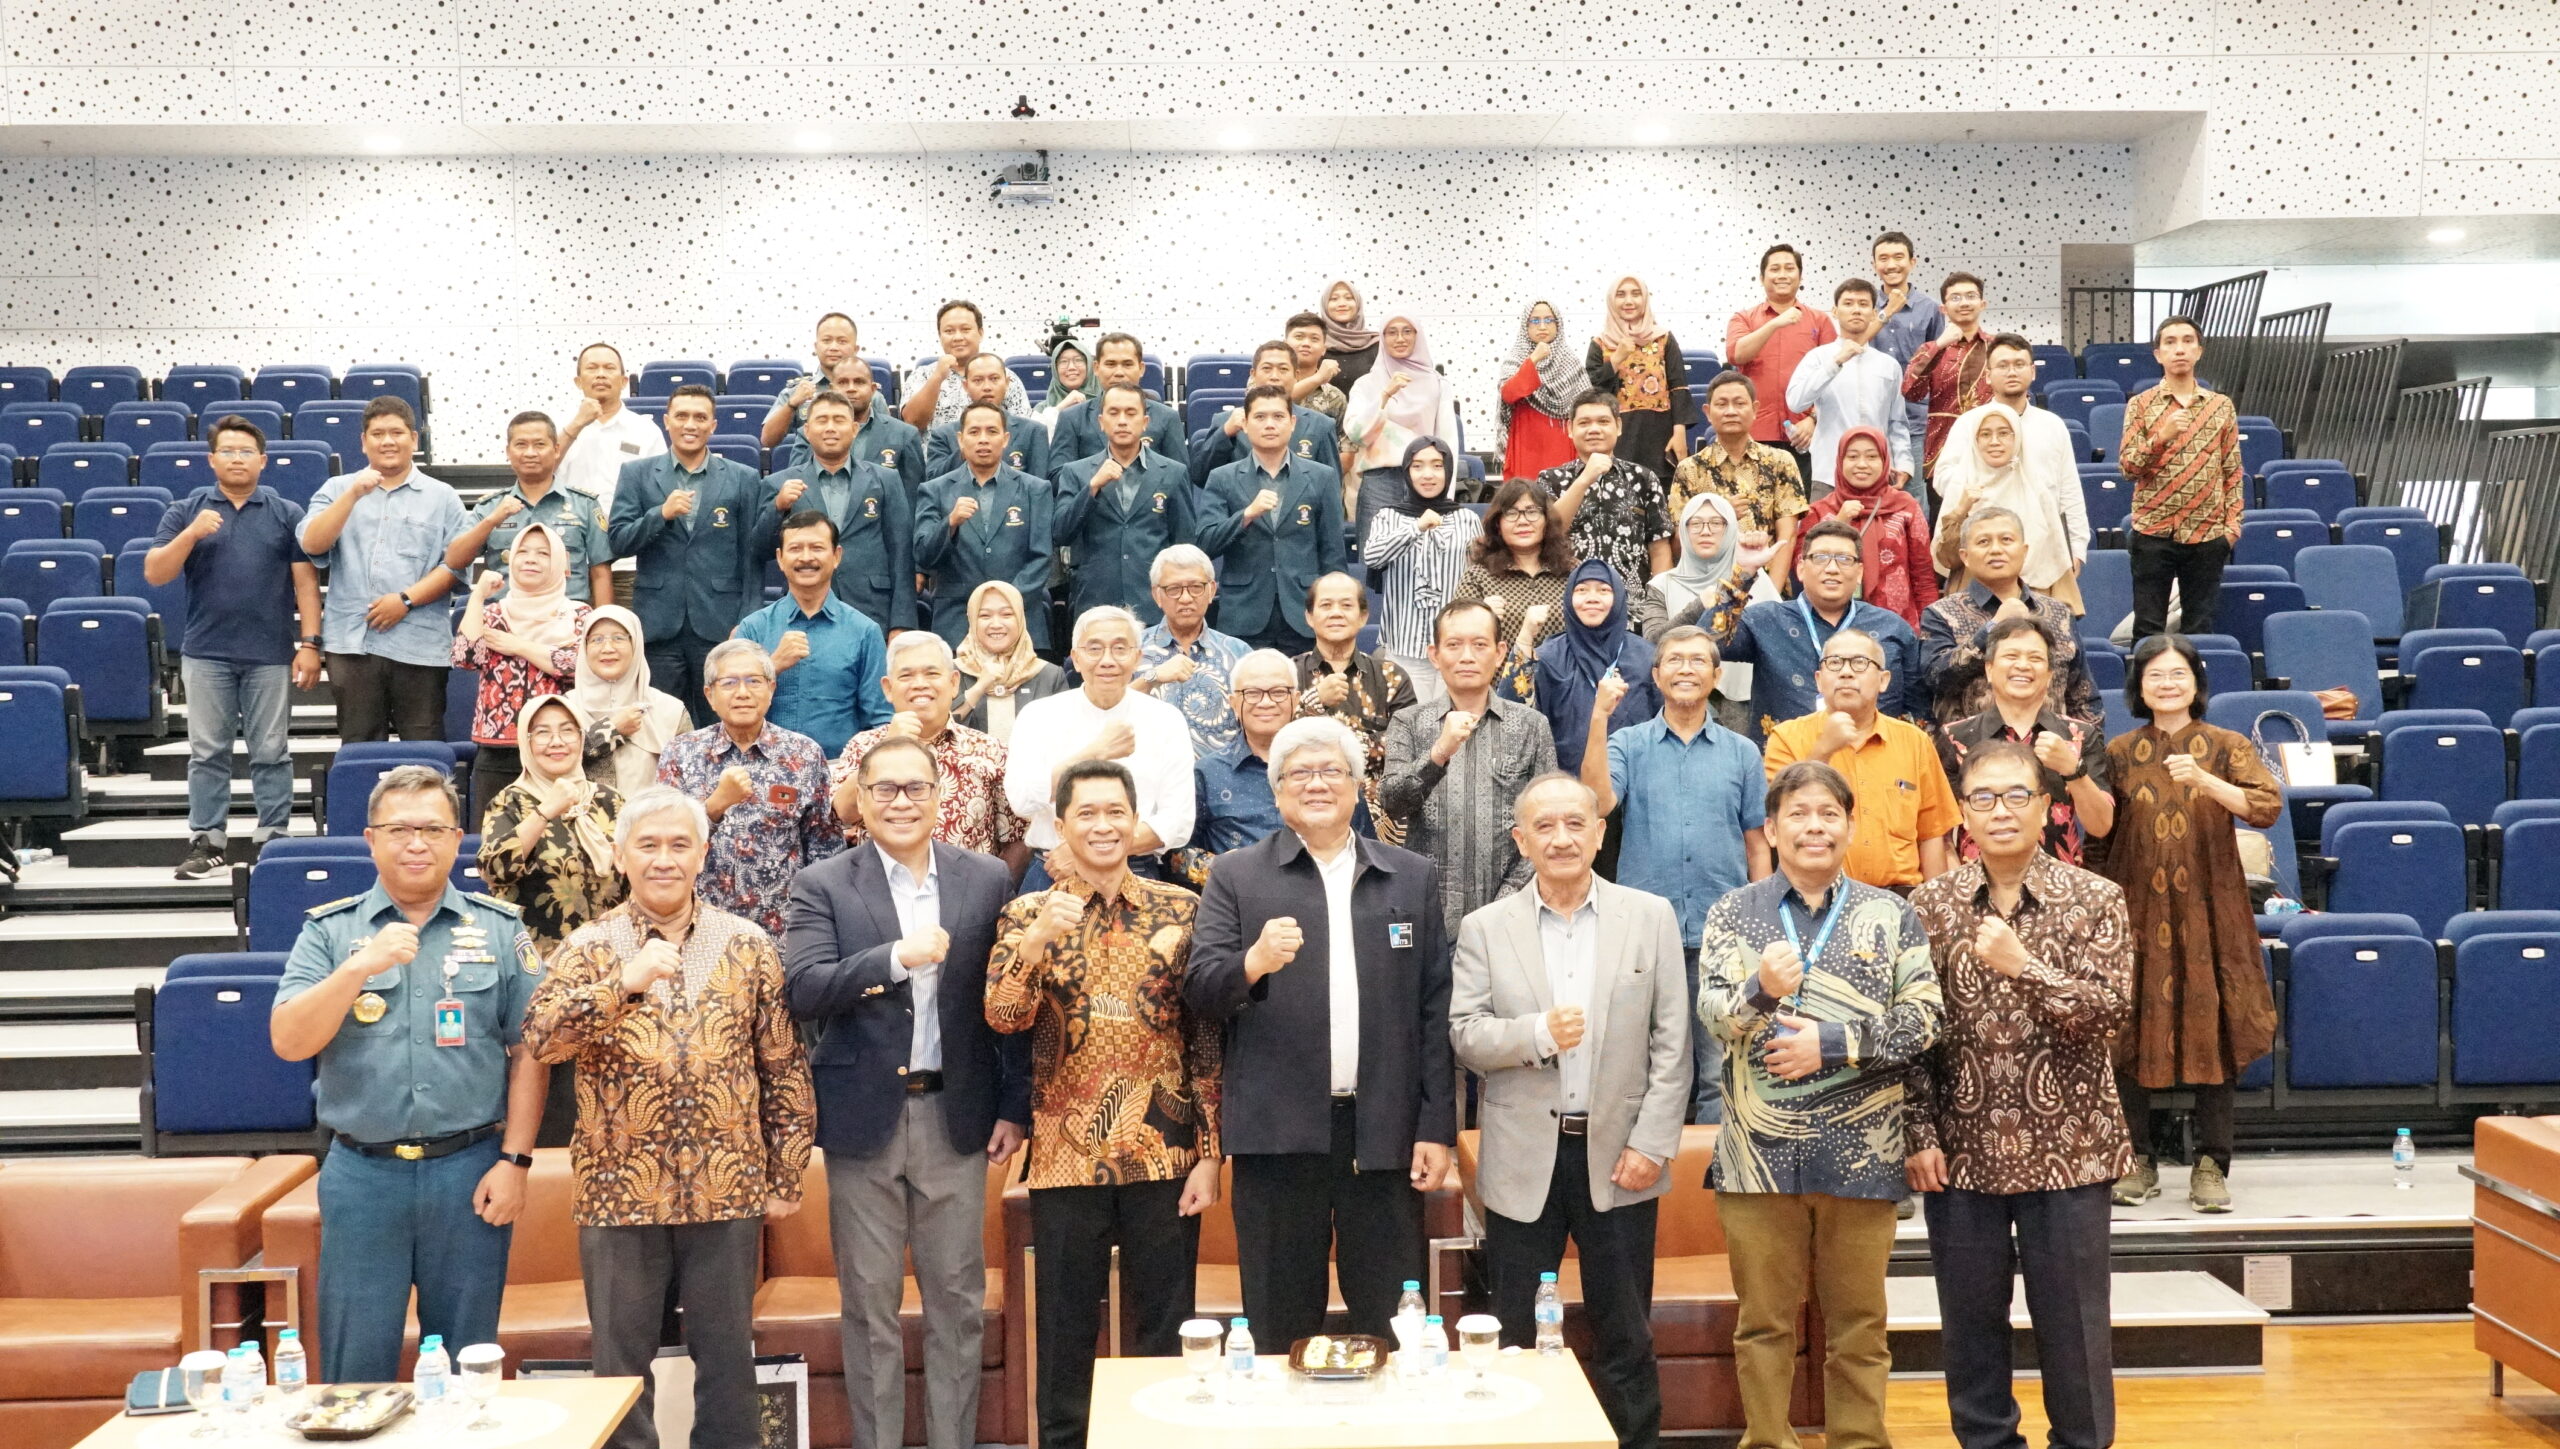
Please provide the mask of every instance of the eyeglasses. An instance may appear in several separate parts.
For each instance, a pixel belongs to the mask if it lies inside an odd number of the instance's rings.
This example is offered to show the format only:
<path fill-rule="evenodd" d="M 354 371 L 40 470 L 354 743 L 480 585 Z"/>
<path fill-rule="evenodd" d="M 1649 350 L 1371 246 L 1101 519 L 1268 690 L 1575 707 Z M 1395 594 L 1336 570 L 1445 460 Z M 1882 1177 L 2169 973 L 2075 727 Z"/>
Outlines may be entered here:
<path fill-rule="evenodd" d="M 1203 595 L 1214 586 L 1208 581 L 1185 581 L 1159 584 L 1155 586 L 1169 598 L 1186 599 Z"/>
<path fill-rule="evenodd" d="M 1296 690 L 1292 687 L 1246 688 L 1238 687 L 1233 692 L 1241 705 L 1276 705 L 1290 702 L 1295 696 Z"/>
<path fill-rule="evenodd" d="M 461 826 L 402 823 L 369 824 L 369 829 L 380 832 L 382 836 L 394 845 L 405 846 L 415 841 L 423 841 L 431 845 L 442 843 L 447 838 L 463 834 Z"/>
<path fill-rule="evenodd" d="M 1099 658 L 1117 660 L 1130 658 L 1139 652 L 1136 645 L 1123 641 L 1115 641 L 1105 644 L 1079 645 L 1075 648 L 1087 651 Z"/>
<path fill-rule="evenodd" d="M 1961 798 L 1967 807 L 1978 812 L 1987 813 L 1997 804 L 2006 804 L 2012 812 L 2023 810 L 2043 793 L 2024 787 L 2012 787 L 2004 791 L 1978 790 L 1969 792 Z"/>
<path fill-rule="evenodd" d="M 256 458 L 262 456 L 261 451 L 253 448 L 223 448 L 212 450 L 212 457 L 237 460 Z"/>
<path fill-rule="evenodd" d="M 938 780 L 885 781 L 873 782 L 866 787 L 873 802 L 883 805 L 891 804 L 902 795 L 909 800 L 922 803 L 935 793 L 939 784 Z"/>
<path fill-rule="evenodd" d="M 1340 765 L 1295 766 L 1282 772 L 1282 780 L 1289 784 L 1302 787 L 1310 783 L 1321 781 L 1328 784 L 1338 783 L 1347 778 L 1348 772 Z"/>
<path fill-rule="evenodd" d="M 1823 658 L 1817 665 L 1817 672 L 1837 674 L 1852 679 L 1862 677 L 1870 671 L 1884 668 L 1872 659 L 1855 655 L 1842 655 Z"/>
<path fill-rule="evenodd" d="M 1382 336 L 1394 338 L 1411 338 L 1418 337 L 1418 330 L 1411 327 L 1390 327 L 1383 330 Z"/>
<path fill-rule="evenodd" d="M 769 676 L 746 676 L 724 675 L 710 681 L 711 687 L 728 691 L 756 689 L 770 690 L 774 685 L 774 680 Z"/>
<path fill-rule="evenodd" d="M 1816 554 L 1808 553 L 1803 557 L 1807 570 L 1836 571 L 1855 567 L 1859 561 L 1856 555 L 1826 553 Z"/>
<path fill-rule="evenodd" d="M 1506 520 L 1544 521 L 1546 515 L 1543 509 L 1533 504 L 1515 505 L 1500 516 Z"/>

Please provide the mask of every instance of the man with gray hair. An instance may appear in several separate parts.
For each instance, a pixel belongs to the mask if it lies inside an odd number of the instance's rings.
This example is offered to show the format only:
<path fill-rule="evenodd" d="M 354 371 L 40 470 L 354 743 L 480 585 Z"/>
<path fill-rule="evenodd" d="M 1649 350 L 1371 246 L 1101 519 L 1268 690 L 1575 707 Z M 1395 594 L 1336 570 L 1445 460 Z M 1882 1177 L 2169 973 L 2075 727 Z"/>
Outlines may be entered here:
<path fill-rule="evenodd" d="M 708 1449 L 754 1449 L 760 1442 L 751 1328 L 762 1232 L 800 1209 L 816 1124 L 810 1070 L 790 1014 L 776 938 L 698 890 L 717 828 L 700 802 L 663 784 L 642 790 L 625 803 L 616 825 L 614 862 L 631 887 L 628 900 L 568 936 L 527 1012 L 527 1048 L 543 1063 L 576 1062 L 577 1126 L 572 1146 L 573 1200 L 596 1372 L 642 1379 L 641 1396 L 607 1441 L 617 1449 L 655 1449 L 651 1373 L 670 1294 L 680 1304 L 694 1370 L 693 1443 Z"/>
<path fill-rule="evenodd" d="M 1321 715 L 1289 723 L 1270 743 L 1268 768 L 1284 830 L 1218 859 L 1202 893 L 1184 1000 L 1203 1019 L 1225 1023 L 1223 1145 L 1232 1165 L 1240 1285 L 1246 1317 L 1281 1344 L 1321 1331 L 1327 1310 L 1328 1261 L 1333 1262 L 1353 1333 L 1386 1334 L 1402 1282 L 1422 1277 L 1421 1201 L 1445 1176 L 1456 1125 L 1448 1011 L 1450 982 L 1438 867 L 1426 857 L 1354 834 L 1367 750 L 1357 733 Z"/>
<path fill-rule="evenodd" d="M 1958 545 L 1966 586 L 1946 592 L 1923 611 L 1919 624 L 1919 662 L 1924 682 L 1941 728 L 1990 708 L 1993 692 L 1984 671 L 1990 626 L 2004 618 L 2027 617 L 2043 623 L 2054 648 L 2047 704 L 2059 715 L 2097 725 L 2103 718 L 2103 705 L 2078 643 L 2078 623 L 2064 600 L 2032 590 L 2021 575 L 2027 558 L 2026 529 L 2016 513 L 2003 505 L 1989 504 L 1973 508 L 1961 522 Z M 2092 620 L 2096 630 L 2113 629 L 2117 620 Z"/>
<path fill-rule="evenodd" d="M 1278 651 L 1263 649 L 1248 654 L 1232 669 L 1231 707 L 1241 729 L 1237 738 L 1221 751 L 1201 757 L 1195 767 L 1196 818 L 1192 844 L 1173 854 L 1175 878 L 1197 889 L 1204 883 L 1215 856 L 1261 841 L 1282 826 L 1275 802 L 1276 779 L 1269 752 L 1277 735 L 1298 713 L 1295 666 Z"/>
<path fill-rule="evenodd" d="M 1004 798 L 1027 824 L 1026 840 L 1034 856 L 1021 885 L 1024 892 L 1045 889 L 1051 877 L 1041 857 L 1060 844 L 1054 797 L 1057 781 L 1070 766 L 1087 761 L 1118 761 L 1133 775 L 1136 791 L 1137 836 L 1128 847 L 1127 869 L 1149 879 L 1167 880 L 1165 853 L 1189 843 L 1195 825 L 1192 733 L 1175 707 L 1130 687 L 1141 657 L 1139 621 L 1127 608 L 1101 605 L 1082 614 L 1074 624 L 1072 656 L 1081 687 L 1033 701 L 1020 710 L 1009 744 L 1004 777 Z"/>
<path fill-rule="evenodd" d="M 543 965 L 512 904 L 454 889 L 450 876 L 462 836 L 458 801 L 442 769 L 408 764 L 383 773 L 368 799 L 366 838 L 379 879 L 371 890 L 311 909 L 274 992 L 271 1044 L 284 1061 L 318 1060 L 315 1101 L 319 1122 L 333 1137 L 317 1183 L 323 1215 L 316 1366 L 334 1382 L 388 1381 L 399 1371 L 407 1306 L 414 1286 L 420 1330 L 462 1345 L 495 1339 L 511 1234 L 545 1105 L 548 1076 L 519 1035 Z"/>
<path fill-rule="evenodd" d="M 1179 543 L 1158 552 L 1149 570 L 1150 588 L 1162 620 L 1142 633 L 1143 665 L 1132 687 L 1178 709 L 1190 730 L 1196 755 L 1205 757 L 1229 747 L 1240 729 L 1230 702 L 1233 668 L 1254 646 L 1207 626 L 1207 615 L 1220 590 L 1210 557 L 1193 544 Z"/>
<path fill-rule="evenodd" d="M 1029 858 L 1024 822 L 1005 800 L 1003 790 L 1007 746 L 986 733 L 959 724 L 953 715 L 960 677 L 951 646 L 930 631 L 908 630 L 889 642 L 883 691 L 894 713 L 886 725 L 854 735 L 830 767 L 834 809 L 852 845 L 867 839 L 857 784 L 863 759 L 884 739 L 916 739 L 932 755 L 941 784 L 932 838 L 955 846 L 1003 858 L 1018 878 Z"/>
<path fill-rule="evenodd" d="M 797 869 L 844 849 L 844 835 L 830 802 L 826 754 L 810 737 L 777 727 L 767 719 L 777 675 L 770 655 L 752 640 L 733 638 L 713 647 L 705 658 L 705 695 L 718 719 L 713 725 L 676 736 L 662 752 L 657 779 L 700 801 L 708 819 L 708 849 L 698 886 L 705 900 L 756 922 L 769 936 L 780 937 L 784 902 Z"/>

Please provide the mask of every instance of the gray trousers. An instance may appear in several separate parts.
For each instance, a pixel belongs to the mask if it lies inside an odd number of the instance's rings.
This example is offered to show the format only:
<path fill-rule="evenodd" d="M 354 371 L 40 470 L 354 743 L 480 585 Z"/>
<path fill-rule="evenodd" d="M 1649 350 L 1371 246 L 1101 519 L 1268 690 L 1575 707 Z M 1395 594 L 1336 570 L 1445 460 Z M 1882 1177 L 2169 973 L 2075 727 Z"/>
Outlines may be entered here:
<path fill-rule="evenodd" d="M 905 1358 L 899 1311 L 907 1265 L 911 1257 L 923 1311 L 926 1442 L 930 1449 L 967 1449 L 977 1441 L 985 1279 L 982 1227 L 988 1166 L 983 1152 L 953 1150 L 939 1094 L 909 1095 L 887 1145 L 870 1159 L 832 1153 L 826 1158 L 832 1239 L 843 1308 L 841 1333 L 854 1445 L 903 1445 L 906 1401 Z"/>
<path fill-rule="evenodd" d="M 752 1344 L 752 1323 L 763 1218 L 672 1226 L 580 1227 L 579 1244 L 592 1336 L 593 1370 L 598 1377 L 638 1376 L 642 1382 L 639 1399 L 607 1441 L 614 1449 L 657 1449 L 651 1365 L 661 1341 L 670 1284 L 682 1312 L 685 1341 L 694 1363 L 695 1412 L 692 1442 L 696 1449 L 759 1449 L 761 1441 Z"/>

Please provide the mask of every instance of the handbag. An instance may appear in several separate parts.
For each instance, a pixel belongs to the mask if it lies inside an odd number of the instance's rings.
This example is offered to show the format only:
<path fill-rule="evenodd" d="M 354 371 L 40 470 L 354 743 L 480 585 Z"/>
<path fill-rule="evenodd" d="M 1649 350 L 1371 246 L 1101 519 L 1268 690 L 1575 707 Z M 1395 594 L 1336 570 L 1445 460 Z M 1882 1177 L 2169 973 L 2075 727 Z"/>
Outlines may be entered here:
<path fill-rule="evenodd" d="M 2357 717 L 2358 700 L 2353 690 L 2343 686 L 2314 691 L 2314 697 L 2318 700 L 2325 719 L 2350 720 Z"/>
<path fill-rule="evenodd" d="M 2337 784 L 2335 757 L 2324 741 L 2312 741 L 2301 719 L 2283 711 L 2272 710 L 2261 712 L 2251 726 L 2250 737 L 2270 772 L 2284 786 L 2288 788 Z M 2296 738 L 2290 741 L 2270 741 L 2267 732 L 2271 721 L 2290 727 Z"/>

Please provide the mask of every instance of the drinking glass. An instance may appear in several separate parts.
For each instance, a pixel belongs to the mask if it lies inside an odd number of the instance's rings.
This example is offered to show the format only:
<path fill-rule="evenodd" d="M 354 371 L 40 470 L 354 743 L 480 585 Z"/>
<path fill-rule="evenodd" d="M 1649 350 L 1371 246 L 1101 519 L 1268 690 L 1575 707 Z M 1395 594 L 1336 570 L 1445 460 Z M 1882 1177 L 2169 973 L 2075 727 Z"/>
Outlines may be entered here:
<path fill-rule="evenodd" d="M 489 1405 L 500 1389 L 504 1350 L 497 1344 L 479 1344 L 463 1348 L 456 1360 L 462 1394 L 475 1408 L 475 1417 L 465 1426 L 467 1431 L 484 1432 L 498 1429 L 503 1422 L 490 1412 Z"/>
<path fill-rule="evenodd" d="M 1474 1372 L 1473 1384 L 1463 1395 L 1470 1400 L 1483 1401 L 1497 1396 L 1487 1381 L 1487 1373 L 1498 1358 L 1500 1323 L 1493 1315 L 1471 1314 L 1461 1318 L 1457 1325 L 1462 1359 Z"/>
<path fill-rule="evenodd" d="M 1223 1365 L 1223 1327 L 1211 1319 L 1193 1319 L 1183 1323 L 1180 1330 L 1183 1361 L 1193 1380 L 1193 1388 L 1183 1401 L 1189 1404 L 1210 1404 L 1217 1401 L 1209 1383 Z"/>
<path fill-rule="evenodd" d="M 226 1354 L 215 1350 L 199 1350 L 185 1355 L 179 1365 L 185 1397 L 197 1415 L 196 1427 L 187 1436 L 193 1440 L 214 1437 L 223 1433 L 222 1426 L 213 1416 L 222 1406 L 222 1376 L 227 1363 Z"/>

